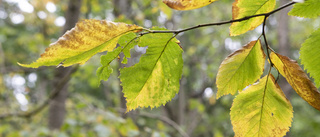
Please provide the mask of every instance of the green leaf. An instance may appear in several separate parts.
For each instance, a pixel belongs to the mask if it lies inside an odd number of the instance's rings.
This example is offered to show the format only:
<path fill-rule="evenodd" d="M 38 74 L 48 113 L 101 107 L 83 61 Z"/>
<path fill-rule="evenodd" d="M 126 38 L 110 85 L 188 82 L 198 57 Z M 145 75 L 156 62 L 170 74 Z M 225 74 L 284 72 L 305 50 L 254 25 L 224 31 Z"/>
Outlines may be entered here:
<path fill-rule="evenodd" d="M 259 79 L 263 72 L 265 60 L 265 55 L 262 48 L 259 40 L 257 41 L 252 41 L 242 48 L 236 51 L 227 57 L 221 64 L 218 71 L 216 83 L 218 88 L 217 97 L 218 98 L 224 95 L 230 94 L 234 95 L 238 90 L 240 90 L 244 89 L 248 85 L 253 83 Z"/>
<path fill-rule="evenodd" d="M 125 35 L 121 38 L 120 38 L 119 42 L 118 42 L 121 47 L 123 48 L 122 53 L 123 51 L 124 57 L 122 63 L 125 64 L 127 64 L 127 58 L 131 58 L 131 54 L 130 51 L 136 44 L 137 46 L 138 40 L 136 39 L 137 37 L 134 33 L 130 33 L 126 35 Z"/>
<path fill-rule="evenodd" d="M 119 44 L 120 46 L 113 51 L 111 52 L 109 52 L 105 55 L 101 56 L 101 62 L 102 66 L 98 68 L 96 73 L 99 78 L 99 80 L 108 80 L 109 77 L 113 70 L 110 66 L 110 63 L 119 56 L 120 53 L 123 52 L 125 56 L 125 58 L 129 58 L 131 57 L 130 53 L 130 49 L 131 49 L 138 43 L 135 41 L 136 35 L 133 33 L 128 33 L 120 38 L 119 40 Z"/>
<path fill-rule="evenodd" d="M 40 66 L 48 66 L 57 65 L 68 66 L 79 63 L 79 64 L 83 64 L 93 56 L 99 52 L 107 51 L 111 51 L 115 48 L 119 38 L 124 35 L 130 32 L 134 32 L 142 30 L 142 27 L 134 25 L 130 25 L 123 23 L 116 23 L 103 20 L 97 20 L 92 19 L 88 20 L 84 20 L 77 23 L 76 27 L 67 32 L 54 43 L 49 46 L 37 61 L 30 64 L 18 64 L 24 67 L 29 67 L 36 68 Z"/>
<path fill-rule="evenodd" d="M 315 81 L 315 83 L 319 88 L 320 84 L 320 53 L 319 55 L 320 51 L 320 27 L 319 29 L 312 33 L 310 37 L 303 43 L 301 48 L 300 50 L 300 54 L 301 64 L 303 64 L 305 69 L 307 69 L 307 72 L 311 74 L 310 75 Z"/>
<path fill-rule="evenodd" d="M 178 44 L 177 40 L 175 38 L 171 39 L 173 34 L 149 34 L 147 35 L 143 35 L 140 39 L 139 46 L 143 47 L 148 46 L 146 53 L 141 58 L 139 62 L 133 66 L 128 68 L 124 68 L 120 70 L 120 79 L 122 83 L 124 96 L 127 102 L 127 111 L 135 109 L 139 107 L 146 107 L 150 106 L 151 108 L 156 107 L 163 105 L 174 97 L 178 93 L 179 89 L 179 81 L 181 77 L 183 64 L 182 57 L 182 50 Z"/>
<path fill-rule="evenodd" d="M 249 0 L 236 0 L 233 4 L 232 10 L 233 18 L 233 19 L 237 19 L 241 18 L 258 14 L 266 13 L 271 11 L 274 9 L 276 2 L 276 0 L 253 0 L 255 1 Z M 244 33 L 257 27 L 262 23 L 263 23 L 264 17 L 265 16 L 259 16 L 261 17 L 256 17 L 246 20 L 239 22 L 233 22 L 230 28 L 230 35 L 233 36 L 239 35 Z"/>
<path fill-rule="evenodd" d="M 271 60 L 279 72 L 279 73 L 285 77 L 288 82 L 297 93 L 300 96 L 312 106 L 317 109 L 320 110 L 320 94 L 318 90 L 306 74 L 295 61 L 285 56 L 272 52 L 270 55 Z"/>
<path fill-rule="evenodd" d="M 290 102 L 286 98 L 279 86 L 275 81 L 275 80 L 271 73 L 270 76 L 266 76 L 259 81 L 259 83 L 253 85 L 248 88 L 242 92 L 235 98 L 230 112 L 231 120 L 236 137 L 267 137 L 284 136 L 289 129 L 291 125 L 293 114 L 293 110 Z"/>
<path fill-rule="evenodd" d="M 306 0 L 302 3 L 298 3 L 294 4 L 293 8 L 292 9 L 288 14 L 289 15 L 301 17 L 310 18 L 315 18 L 319 16 L 320 16 L 320 9 L 319 11 L 320 4 L 320 0 Z"/>

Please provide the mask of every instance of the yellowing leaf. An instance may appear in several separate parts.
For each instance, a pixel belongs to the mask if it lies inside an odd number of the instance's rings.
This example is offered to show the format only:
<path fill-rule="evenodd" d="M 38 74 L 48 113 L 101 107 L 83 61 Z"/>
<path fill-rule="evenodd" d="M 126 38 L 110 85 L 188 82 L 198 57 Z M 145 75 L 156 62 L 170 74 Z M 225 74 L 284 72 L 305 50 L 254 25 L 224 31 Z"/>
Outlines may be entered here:
<path fill-rule="evenodd" d="M 163 4 L 164 3 L 171 8 L 178 10 L 189 10 L 203 7 L 210 4 L 215 1 L 217 0 L 163 0 Z"/>
<path fill-rule="evenodd" d="M 252 41 L 245 46 L 243 48 L 236 51 L 227 57 L 221 64 L 218 71 L 216 83 L 218 88 L 217 97 L 218 98 L 224 95 L 230 94 L 234 94 L 239 90 L 245 89 L 244 88 L 249 85 L 253 83 L 259 79 L 263 72 L 265 60 L 265 55 L 262 48 L 259 40 L 257 41 Z"/>
<path fill-rule="evenodd" d="M 50 45 L 41 56 L 37 61 L 30 64 L 18 64 L 25 67 L 31 67 L 36 68 L 40 66 L 46 66 L 57 65 L 61 63 L 64 66 L 69 66 L 78 63 L 83 64 L 94 55 L 99 52 L 108 51 L 112 51 L 115 47 L 117 43 L 119 38 L 127 33 L 137 31 L 143 28 L 135 25 L 130 25 L 123 23 L 116 23 L 108 21 L 102 20 L 97 20 L 91 19 L 89 20 L 84 20 L 77 23 L 76 27 L 67 32 L 55 42 Z"/>
<path fill-rule="evenodd" d="M 139 107 L 149 107 L 153 108 L 158 106 L 163 105 L 173 98 L 179 91 L 179 82 L 181 77 L 183 64 L 182 57 L 182 50 L 178 44 L 175 38 L 171 40 L 173 34 L 150 34 L 144 35 L 140 38 L 139 46 L 144 47 L 148 46 L 147 52 L 140 58 L 140 62 L 131 67 L 120 69 L 120 79 L 122 83 L 124 96 L 127 102 L 127 111 L 135 109 Z"/>
<path fill-rule="evenodd" d="M 312 106 L 317 109 L 320 110 L 320 94 L 316 87 L 314 85 L 310 80 L 305 73 L 296 62 L 285 56 L 275 53 L 272 52 L 270 56 L 271 60 L 274 64 L 274 65 L 280 73 L 280 74 L 284 76 L 288 82 L 297 93 L 300 96 Z"/>
<path fill-rule="evenodd" d="M 305 65 L 304 66 L 304 69 L 307 69 L 307 72 L 311 74 L 309 75 L 314 78 L 315 83 L 319 88 L 320 84 L 320 53 L 319 55 L 320 49 L 320 27 L 319 29 L 312 33 L 310 37 L 302 44 L 302 46 L 300 50 L 300 54 L 301 64 Z M 320 4 L 320 1 L 319 2 Z"/>
<path fill-rule="evenodd" d="M 320 4 L 320 0 L 306 0 L 302 3 L 298 3 L 294 4 L 294 5 L 292 9 L 288 14 L 289 15 L 301 17 L 311 18 L 315 18 L 319 16 L 320 16 L 320 9 L 319 11 Z"/>
<path fill-rule="evenodd" d="M 266 13 L 271 11 L 274 9 L 276 2 L 276 0 L 236 0 L 233 4 L 233 5 L 232 9 L 233 19 L 237 19 L 258 14 Z M 230 28 L 230 35 L 233 36 L 239 35 L 244 33 L 250 30 L 252 30 L 258 26 L 263 22 L 264 18 L 263 16 L 259 16 L 261 17 L 256 17 L 246 20 L 239 22 L 233 22 Z"/>
<path fill-rule="evenodd" d="M 251 86 L 242 92 L 235 98 L 230 112 L 231 120 L 236 137 L 277 137 L 284 136 L 289 129 L 290 128 L 293 115 L 293 111 L 292 107 L 290 103 L 286 98 L 279 86 L 275 81 L 274 77 L 270 73 L 270 76 L 266 76 L 261 79 L 258 83 Z"/>

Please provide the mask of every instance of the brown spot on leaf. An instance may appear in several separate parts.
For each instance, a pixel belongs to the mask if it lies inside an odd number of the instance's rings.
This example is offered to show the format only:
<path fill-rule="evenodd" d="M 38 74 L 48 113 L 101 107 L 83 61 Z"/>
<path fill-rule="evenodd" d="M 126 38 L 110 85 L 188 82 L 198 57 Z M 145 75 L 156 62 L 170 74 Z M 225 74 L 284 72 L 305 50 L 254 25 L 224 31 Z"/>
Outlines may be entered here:
<path fill-rule="evenodd" d="M 284 134 L 289 130 L 285 128 L 281 128 L 277 127 L 277 128 L 272 129 L 272 133 L 273 137 L 278 137 L 280 135 L 284 135 L 282 134 L 286 135 Z"/>
<path fill-rule="evenodd" d="M 238 4 L 238 0 L 234 1 L 236 2 L 233 2 L 232 7 L 232 17 L 233 21 L 235 18 L 236 20 L 239 14 L 239 10 L 240 8 L 236 5 Z"/>
<path fill-rule="evenodd" d="M 181 10 L 185 8 L 184 4 L 183 6 L 181 2 L 174 1 L 170 0 L 164 0 L 163 3 L 164 3 L 169 7 L 174 9 Z"/>

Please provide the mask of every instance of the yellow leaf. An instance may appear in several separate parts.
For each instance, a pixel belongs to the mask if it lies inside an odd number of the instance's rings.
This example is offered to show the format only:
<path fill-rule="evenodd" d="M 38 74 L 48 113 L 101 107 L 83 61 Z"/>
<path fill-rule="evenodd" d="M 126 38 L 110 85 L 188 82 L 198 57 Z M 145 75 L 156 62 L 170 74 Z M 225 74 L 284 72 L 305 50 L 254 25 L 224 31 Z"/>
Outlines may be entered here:
<path fill-rule="evenodd" d="M 41 56 L 37 61 L 30 64 L 18 64 L 25 67 L 31 67 L 36 68 L 40 66 L 49 66 L 61 64 L 64 66 L 69 66 L 78 63 L 83 64 L 94 55 L 99 52 L 108 51 L 112 51 L 115 47 L 120 37 L 130 32 L 137 31 L 141 30 L 143 28 L 135 25 L 130 25 L 123 23 L 118 23 L 102 20 L 97 20 L 91 19 L 89 20 L 85 20 L 79 21 L 75 27 L 66 33 L 55 42 L 50 45 Z"/>
<path fill-rule="evenodd" d="M 316 87 L 315 86 L 311 81 L 306 74 L 300 67 L 296 62 L 285 56 L 272 52 L 270 56 L 272 62 L 276 68 L 280 73 L 280 74 L 284 76 L 288 82 L 297 93 L 300 96 L 312 106 L 317 109 L 320 110 L 320 94 Z"/>
<path fill-rule="evenodd" d="M 284 94 L 277 83 L 276 84 L 274 78 L 271 73 L 270 76 L 266 76 L 261 79 L 258 83 L 251 86 L 242 92 L 235 98 L 230 112 L 231 120 L 236 137 L 277 137 L 284 136 L 289 129 L 291 125 L 293 115 L 293 111 L 291 103 L 287 100 Z"/>
<path fill-rule="evenodd" d="M 168 6 L 173 9 L 180 10 L 190 10 L 203 7 L 210 4 L 215 1 L 217 0 L 163 0 L 163 4 L 164 3 Z"/>
<path fill-rule="evenodd" d="M 232 13 L 233 19 L 239 19 L 245 17 L 269 12 L 273 10 L 275 6 L 276 2 L 276 0 L 253 0 L 255 1 L 249 0 L 236 0 L 233 4 L 232 9 Z M 239 22 L 234 22 L 230 27 L 230 35 L 233 36 L 239 35 L 244 33 L 250 30 L 252 30 L 258 26 L 263 22 L 264 18 L 263 16 L 259 16 L 261 17 L 256 17 L 246 20 Z"/>
<path fill-rule="evenodd" d="M 218 71 L 217 78 L 217 82 L 216 82 L 218 90 L 217 94 L 217 98 L 218 98 L 224 95 L 230 94 L 234 94 L 239 90 L 245 89 L 244 88 L 248 85 L 253 83 L 259 79 L 263 72 L 265 60 L 265 55 L 262 48 L 259 40 L 257 41 L 252 41 L 242 48 L 236 51 L 227 57 L 221 64 Z"/>

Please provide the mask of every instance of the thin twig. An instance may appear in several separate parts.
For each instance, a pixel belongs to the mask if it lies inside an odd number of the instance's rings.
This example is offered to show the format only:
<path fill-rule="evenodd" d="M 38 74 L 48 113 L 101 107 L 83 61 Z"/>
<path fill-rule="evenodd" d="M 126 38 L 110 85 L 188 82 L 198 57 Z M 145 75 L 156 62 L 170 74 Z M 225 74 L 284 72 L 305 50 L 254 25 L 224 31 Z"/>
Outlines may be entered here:
<path fill-rule="evenodd" d="M 270 62 L 271 67 L 273 67 L 273 64 L 271 60 L 269 51 L 269 47 L 266 36 L 265 31 L 266 24 L 266 20 L 268 16 L 265 16 L 264 18 L 262 30 L 262 35 L 264 39 L 267 53 L 267 56 Z"/>
<path fill-rule="evenodd" d="M 276 83 L 277 83 L 280 77 L 280 72 L 278 71 L 277 70 L 278 74 L 276 79 Z"/>
<path fill-rule="evenodd" d="M 15 112 L 11 113 L 3 114 L 0 115 L 0 119 L 6 119 L 4 118 L 14 117 L 29 118 L 34 115 L 38 113 L 46 107 L 52 99 L 56 97 L 63 87 L 67 84 L 71 77 L 71 74 L 75 72 L 79 67 L 80 66 L 74 66 L 60 81 L 57 85 L 56 88 L 51 91 L 49 96 L 41 105 L 34 109 L 30 111 L 26 112 Z"/>
<path fill-rule="evenodd" d="M 158 115 L 156 115 L 149 113 L 144 112 L 140 112 L 139 115 L 145 117 L 156 119 L 158 119 L 166 123 L 171 126 L 179 132 L 179 134 L 180 134 L 184 137 L 189 137 L 189 136 L 177 123 L 166 117 Z"/>
<path fill-rule="evenodd" d="M 179 132 L 179 135 L 180 133 L 182 137 L 189 137 L 189 135 L 175 122 L 169 118 L 164 116 L 152 114 L 147 112 L 139 112 L 138 115 L 144 117 L 155 119 L 161 120 L 163 122 L 169 125 Z M 126 111 L 126 110 L 121 108 L 117 108 L 116 110 L 121 113 L 125 113 Z"/>
<path fill-rule="evenodd" d="M 263 16 L 267 17 L 285 8 L 290 6 L 291 5 L 295 4 L 297 2 L 290 2 L 270 12 L 266 13 L 258 14 L 241 18 L 240 19 L 236 19 L 227 21 L 224 21 L 216 23 L 201 24 L 196 26 L 191 27 L 179 30 L 163 30 L 165 31 L 159 30 L 147 30 L 147 32 L 140 33 L 141 36 L 146 34 L 153 33 L 170 33 L 179 34 L 179 33 L 195 29 L 203 27 L 212 26 L 214 26 L 228 24 L 236 22 L 240 22 L 246 20 L 256 17 Z"/>

